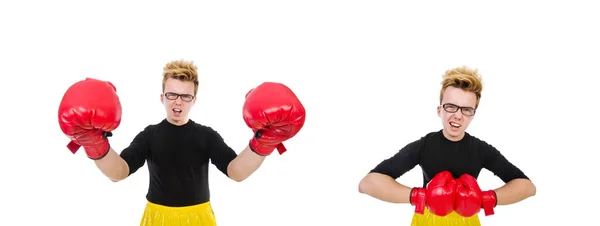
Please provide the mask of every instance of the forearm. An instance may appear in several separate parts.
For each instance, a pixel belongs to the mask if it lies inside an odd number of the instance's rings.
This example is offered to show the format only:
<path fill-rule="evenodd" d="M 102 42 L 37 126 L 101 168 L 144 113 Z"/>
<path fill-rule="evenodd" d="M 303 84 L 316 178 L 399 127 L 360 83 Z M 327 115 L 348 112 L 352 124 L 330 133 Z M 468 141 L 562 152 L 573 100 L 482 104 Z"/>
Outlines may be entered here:
<path fill-rule="evenodd" d="M 109 151 L 103 159 L 95 160 L 96 165 L 101 171 L 101 172 L 111 180 L 117 182 L 124 179 L 128 176 L 129 172 L 129 168 L 126 162 L 125 162 L 111 147 Z"/>
<path fill-rule="evenodd" d="M 534 196 L 536 192 L 536 188 L 534 184 L 530 180 L 526 179 L 516 179 L 511 181 L 510 181 L 503 186 L 494 190 L 496 192 L 497 200 L 497 205 L 508 205 L 516 203 L 521 201 L 529 197 Z"/>
<path fill-rule="evenodd" d="M 370 173 L 361 180 L 359 187 L 359 192 L 370 196 L 378 199 L 384 201 L 392 203 L 410 203 L 410 193 L 412 188 L 406 186 L 399 183 L 391 177 L 389 176 L 377 173 Z"/>
<path fill-rule="evenodd" d="M 266 157 L 259 155 L 254 152 L 247 146 L 236 158 L 232 160 L 228 166 L 227 170 L 229 178 L 239 182 L 243 181 L 256 171 L 261 165 Z"/>

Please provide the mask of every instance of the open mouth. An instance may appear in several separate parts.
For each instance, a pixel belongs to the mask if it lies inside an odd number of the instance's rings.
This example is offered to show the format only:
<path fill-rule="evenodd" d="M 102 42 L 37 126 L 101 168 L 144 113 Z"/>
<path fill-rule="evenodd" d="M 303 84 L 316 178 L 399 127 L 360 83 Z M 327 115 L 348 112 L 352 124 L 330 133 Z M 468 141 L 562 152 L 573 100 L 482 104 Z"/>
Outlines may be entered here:
<path fill-rule="evenodd" d="M 182 111 L 182 110 L 178 108 L 174 108 L 173 111 L 175 115 L 179 115 Z"/>
<path fill-rule="evenodd" d="M 449 122 L 450 126 L 454 127 L 455 128 L 460 128 L 461 126 L 461 124 L 454 122 Z"/>

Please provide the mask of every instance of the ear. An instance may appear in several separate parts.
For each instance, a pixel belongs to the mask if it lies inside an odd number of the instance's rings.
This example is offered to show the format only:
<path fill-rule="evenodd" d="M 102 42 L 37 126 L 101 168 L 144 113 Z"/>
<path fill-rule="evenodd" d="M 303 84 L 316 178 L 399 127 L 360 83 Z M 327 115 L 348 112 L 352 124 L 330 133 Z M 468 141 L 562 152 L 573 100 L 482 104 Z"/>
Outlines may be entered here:
<path fill-rule="evenodd" d="M 437 113 L 438 117 L 441 117 L 441 107 L 439 106 L 437 106 Z"/>
<path fill-rule="evenodd" d="M 162 93 L 161 92 L 160 97 L 161 103 L 164 104 L 164 94 Z"/>

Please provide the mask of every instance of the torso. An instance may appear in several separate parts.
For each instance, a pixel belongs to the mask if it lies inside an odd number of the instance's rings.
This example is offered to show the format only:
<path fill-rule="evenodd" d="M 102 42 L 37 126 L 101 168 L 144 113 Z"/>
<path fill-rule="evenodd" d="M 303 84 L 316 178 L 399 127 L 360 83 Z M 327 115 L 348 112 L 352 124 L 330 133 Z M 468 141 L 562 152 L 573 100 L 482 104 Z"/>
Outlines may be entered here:
<path fill-rule="evenodd" d="M 170 206 L 184 206 L 193 205 L 209 201 L 210 197 L 208 182 L 209 154 L 206 145 L 209 143 L 205 139 L 203 128 L 195 123 L 189 123 L 180 127 L 168 123 L 162 122 L 156 126 L 151 139 L 150 147 L 150 152 L 147 161 L 150 177 L 150 183 L 147 198 L 150 202 Z"/>
<path fill-rule="evenodd" d="M 467 173 L 476 178 L 477 178 L 483 167 L 483 159 L 481 153 L 481 147 L 479 144 L 478 139 L 466 134 L 464 138 L 459 141 L 453 141 L 449 140 L 443 136 L 442 132 L 429 133 L 425 139 L 420 153 L 419 162 L 423 172 L 424 185 L 426 185 L 434 176 L 440 172 L 447 170 L 452 173 L 454 178 L 458 178 L 463 174 Z"/>

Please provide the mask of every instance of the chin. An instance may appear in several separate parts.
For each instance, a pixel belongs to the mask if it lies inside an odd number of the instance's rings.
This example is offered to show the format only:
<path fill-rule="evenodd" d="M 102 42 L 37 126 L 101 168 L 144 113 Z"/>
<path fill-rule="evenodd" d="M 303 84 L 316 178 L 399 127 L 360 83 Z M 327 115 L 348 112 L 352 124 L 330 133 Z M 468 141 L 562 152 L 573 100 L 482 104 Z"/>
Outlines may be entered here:
<path fill-rule="evenodd" d="M 456 138 L 461 137 L 464 133 L 464 131 L 463 130 L 455 131 L 451 130 L 454 128 L 444 128 L 446 134 L 452 137 Z"/>
<path fill-rule="evenodd" d="M 183 115 L 177 116 L 171 115 L 169 116 L 171 120 L 178 121 L 182 121 L 186 119 L 187 118 Z"/>

